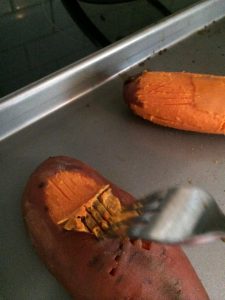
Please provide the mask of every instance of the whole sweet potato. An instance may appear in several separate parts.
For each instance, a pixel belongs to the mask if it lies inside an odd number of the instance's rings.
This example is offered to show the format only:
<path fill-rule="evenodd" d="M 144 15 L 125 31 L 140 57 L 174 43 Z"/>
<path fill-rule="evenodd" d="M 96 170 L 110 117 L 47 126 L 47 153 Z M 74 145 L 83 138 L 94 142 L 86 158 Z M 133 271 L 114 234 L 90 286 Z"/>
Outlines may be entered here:
<path fill-rule="evenodd" d="M 134 299 L 171 300 L 179 299 L 186 300 L 204 300 L 209 298 L 187 258 L 179 247 L 175 247 L 146 242 L 104 238 L 97 239 L 89 223 L 84 220 L 83 227 L 76 223 L 77 229 L 66 228 L 63 220 L 68 220 L 68 216 L 76 212 L 82 212 L 81 208 L 105 186 L 110 186 L 113 195 L 125 206 L 133 202 L 134 198 L 111 183 L 85 164 L 69 157 L 53 157 L 43 162 L 30 177 L 25 190 L 23 200 L 23 212 L 25 220 L 32 242 L 38 253 L 50 271 L 64 286 L 75 299 L 106 300 Z"/>
<path fill-rule="evenodd" d="M 184 130 L 208 133 L 225 134 L 225 76 L 218 76 L 202 74 L 197 74 L 181 72 L 145 72 L 126 82 L 124 86 L 124 94 L 125 100 L 132 111 L 143 118 L 157 124 Z"/>

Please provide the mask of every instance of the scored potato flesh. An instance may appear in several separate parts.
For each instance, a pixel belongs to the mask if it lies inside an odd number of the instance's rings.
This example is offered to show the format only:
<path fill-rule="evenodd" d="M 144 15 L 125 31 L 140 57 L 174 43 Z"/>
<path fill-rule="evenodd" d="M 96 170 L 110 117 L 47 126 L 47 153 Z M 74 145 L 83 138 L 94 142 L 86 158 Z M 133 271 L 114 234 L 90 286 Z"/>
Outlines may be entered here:
<path fill-rule="evenodd" d="M 113 194 L 109 184 L 100 189 L 98 193 L 84 204 L 67 217 L 57 223 L 61 224 L 65 230 L 73 230 L 77 231 L 90 233 L 94 234 L 98 238 L 102 238 L 106 235 L 109 230 L 116 231 L 117 225 L 130 218 L 138 215 L 137 211 L 125 211 L 121 204 L 120 199 Z"/>

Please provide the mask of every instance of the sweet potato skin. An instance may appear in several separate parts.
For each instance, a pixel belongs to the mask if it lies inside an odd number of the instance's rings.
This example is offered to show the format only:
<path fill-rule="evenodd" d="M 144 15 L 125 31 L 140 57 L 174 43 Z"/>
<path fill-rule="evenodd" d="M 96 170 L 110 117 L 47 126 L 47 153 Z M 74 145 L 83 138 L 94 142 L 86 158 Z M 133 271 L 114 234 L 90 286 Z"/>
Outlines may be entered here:
<path fill-rule="evenodd" d="M 68 170 L 75 173 L 79 172 L 92 179 L 96 182 L 96 187 L 109 182 L 95 171 L 81 162 L 67 157 L 53 157 L 42 163 L 29 179 L 23 197 L 23 213 L 30 237 L 39 255 L 53 275 L 59 280 L 75 299 L 100 300 L 98 299 L 112 300 L 116 299 L 171 300 L 179 299 L 186 300 L 202 300 L 209 299 L 202 285 L 187 258 L 179 247 L 164 246 L 153 243 L 143 246 L 141 241 L 130 242 L 129 240 L 107 239 L 98 241 L 91 234 L 64 230 L 60 226 L 53 222 L 49 214 L 49 209 L 46 204 L 45 191 L 47 179 L 61 170 Z M 110 183 L 114 194 L 126 205 L 135 201 L 132 196 Z"/>
<path fill-rule="evenodd" d="M 145 72 L 128 81 L 124 84 L 124 98 L 130 109 L 136 114 L 145 119 L 157 124 L 183 130 L 193 131 L 205 133 L 225 134 L 225 76 L 218 76 L 180 72 Z"/>

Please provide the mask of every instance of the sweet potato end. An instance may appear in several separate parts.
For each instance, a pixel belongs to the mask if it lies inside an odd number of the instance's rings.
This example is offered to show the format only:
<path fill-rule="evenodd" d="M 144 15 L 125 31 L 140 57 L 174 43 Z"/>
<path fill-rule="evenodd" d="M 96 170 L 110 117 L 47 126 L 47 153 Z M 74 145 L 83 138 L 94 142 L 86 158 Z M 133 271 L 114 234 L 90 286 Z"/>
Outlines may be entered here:
<path fill-rule="evenodd" d="M 204 133 L 225 134 L 225 77 L 203 74 L 198 74 L 182 72 L 144 72 L 136 78 L 124 84 L 124 98 L 130 109 L 137 115 L 145 119 L 157 124 L 182 130 L 199 132 Z"/>

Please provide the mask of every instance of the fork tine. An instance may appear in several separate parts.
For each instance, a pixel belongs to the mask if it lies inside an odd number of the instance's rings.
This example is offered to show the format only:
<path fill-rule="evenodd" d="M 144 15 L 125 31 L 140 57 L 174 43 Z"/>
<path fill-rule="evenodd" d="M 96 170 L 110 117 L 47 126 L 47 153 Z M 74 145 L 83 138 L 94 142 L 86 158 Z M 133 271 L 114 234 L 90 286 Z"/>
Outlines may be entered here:
<path fill-rule="evenodd" d="M 165 200 L 164 200 L 168 195 L 168 191 L 157 191 L 158 192 L 156 192 L 141 199 L 140 200 L 136 200 L 135 203 L 125 209 L 128 210 L 136 210 L 141 212 L 139 213 L 143 213 L 143 211 L 148 212 L 146 211 L 152 212 L 156 212 L 160 210 L 160 208 Z M 173 190 L 171 189 L 169 192 L 170 192 Z"/>
<path fill-rule="evenodd" d="M 164 198 L 165 197 L 164 192 L 156 192 L 148 196 L 144 197 L 143 199 L 139 200 L 145 208 L 145 209 L 158 210 Z"/>
<path fill-rule="evenodd" d="M 177 188 L 170 188 L 170 189 L 159 191 L 157 191 L 147 196 L 137 202 L 141 203 L 145 211 L 157 212 L 160 211 L 165 202 L 167 202 L 167 199 L 173 194 L 176 189 Z"/>
<path fill-rule="evenodd" d="M 113 222 L 107 231 L 107 235 L 110 237 L 125 237 L 127 236 L 127 232 L 130 224 L 130 219 L 128 220 L 124 220 L 120 222 L 114 223 Z"/>
<path fill-rule="evenodd" d="M 140 215 L 130 220 L 132 222 L 132 226 L 135 225 L 135 226 L 139 224 L 148 224 L 152 219 L 155 215 L 155 213 L 153 212 L 145 211 L 147 212 L 143 211 Z"/>
<path fill-rule="evenodd" d="M 126 233 L 129 237 L 139 239 L 144 239 L 142 240 L 147 239 L 143 236 L 144 228 L 147 226 L 142 223 L 140 223 L 128 228 L 127 229 Z"/>
<path fill-rule="evenodd" d="M 137 200 L 131 205 L 123 209 L 125 210 L 122 211 L 127 212 L 135 211 L 140 215 L 141 215 L 148 212 L 151 213 L 158 212 L 163 203 L 166 196 L 167 196 L 168 190 L 167 192 L 163 191 L 159 191 L 149 195 L 151 196 L 146 196 L 146 197 L 139 200 Z"/>
<path fill-rule="evenodd" d="M 135 239 L 139 239 L 161 243 L 170 244 L 193 244 L 207 242 L 220 238 L 225 234 L 225 217 L 210 194 L 196 187 L 179 187 L 171 188 L 162 192 L 157 192 L 147 197 L 136 202 L 131 206 L 125 209 L 131 211 L 140 211 L 139 217 L 134 215 L 128 219 L 124 218 L 122 222 L 118 222 L 112 229 L 114 236 L 126 236 Z"/>

